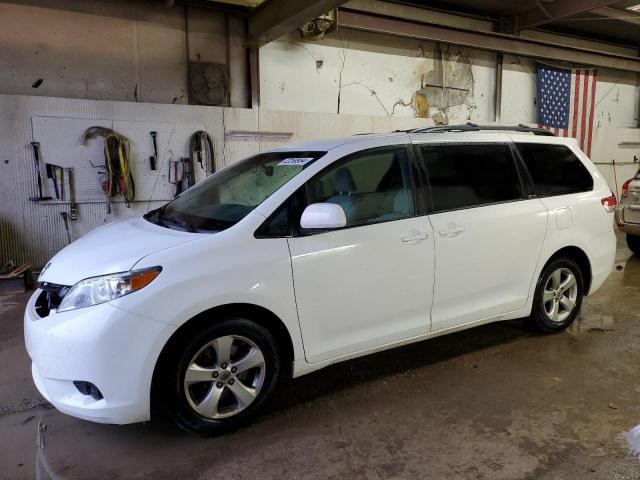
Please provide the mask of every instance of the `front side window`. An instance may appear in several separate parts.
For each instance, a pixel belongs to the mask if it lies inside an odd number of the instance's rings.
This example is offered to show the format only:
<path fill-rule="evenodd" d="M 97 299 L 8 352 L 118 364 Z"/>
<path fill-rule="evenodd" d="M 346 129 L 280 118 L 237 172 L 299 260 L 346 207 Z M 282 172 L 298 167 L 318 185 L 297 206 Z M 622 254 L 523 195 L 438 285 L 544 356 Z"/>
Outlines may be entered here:
<path fill-rule="evenodd" d="M 396 148 L 374 149 L 357 153 L 337 162 L 308 182 L 306 186 L 307 204 L 324 202 L 338 204 L 343 208 L 347 221 L 347 226 L 362 225 L 408 217 L 415 214 L 414 202 L 410 174 L 410 162 L 406 148 Z"/>
<path fill-rule="evenodd" d="M 520 179 L 509 146 L 500 144 L 457 145 L 456 144 L 423 146 L 420 150 L 424 160 L 432 195 L 434 212 L 471 207 L 515 200 L 522 198 Z"/>
<path fill-rule="evenodd" d="M 555 145 L 532 143 L 522 143 L 516 145 L 533 180 L 538 195 L 556 195 L 589 191 L 593 189 L 593 178 L 583 164 L 569 148 L 563 145 Z"/>
<path fill-rule="evenodd" d="M 237 223 L 281 187 L 326 152 L 269 152 L 256 155 L 237 163 L 218 172 L 192 187 L 164 206 L 145 215 L 146 219 L 162 226 L 194 232 L 202 232 L 220 231 L 230 227 Z"/>

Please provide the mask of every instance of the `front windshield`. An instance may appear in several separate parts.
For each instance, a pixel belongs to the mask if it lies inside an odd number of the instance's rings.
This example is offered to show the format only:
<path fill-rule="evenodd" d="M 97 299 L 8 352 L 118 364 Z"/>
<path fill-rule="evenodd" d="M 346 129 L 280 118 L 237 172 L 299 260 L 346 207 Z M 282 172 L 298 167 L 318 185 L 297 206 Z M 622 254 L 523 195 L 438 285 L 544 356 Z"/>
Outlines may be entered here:
<path fill-rule="evenodd" d="M 192 187 L 164 206 L 145 215 L 146 219 L 161 226 L 193 232 L 207 232 L 224 230 L 234 225 L 281 187 L 308 166 L 327 152 L 296 152 L 269 152 L 256 155 L 223 169 Z"/>

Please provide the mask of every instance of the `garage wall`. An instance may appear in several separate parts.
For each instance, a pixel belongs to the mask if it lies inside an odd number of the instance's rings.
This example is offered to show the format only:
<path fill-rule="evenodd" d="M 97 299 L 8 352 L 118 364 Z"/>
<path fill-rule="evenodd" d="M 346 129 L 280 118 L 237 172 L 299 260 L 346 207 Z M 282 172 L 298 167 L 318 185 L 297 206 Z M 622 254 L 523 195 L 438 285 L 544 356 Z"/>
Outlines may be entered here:
<path fill-rule="evenodd" d="M 69 221 L 72 239 L 109 222 L 143 213 L 164 203 L 171 198 L 174 188 L 168 181 L 168 159 L 188 156 L 188 136 L 197 129 L 204 129 L 212 136 L 215 148 L 215 162 L 217 170 L 246 156 L 289 142 L 377 131 L 385 132 L 400 128 L 412 128 L 426 125 L 425 120 L 410 118 L 392 118 L 376 116 L 323 114 L 179 105 L 161 105 L 157 104 L 0 95 L 0 230 L 0 263 L 9 259 L 17 263 L 28 261 L 39 268 L 56 252 L 65 246 L 67 240 L 60 212 L 69 211 L 68 195 L 66 201 L 29 202 L 28 198 L 37 194 L 36 179 L 30 141 L 40 141 L 43 162 L 74 168 L 79 209 L 79 221 Z M 101 140 L 94 140 L 87 146 L 81 145 L 79 137 L 83 130 L 92 125 L 110 126 L 128 137 L 132 145 L 132 171 L 136 185 L 137 198 L 128 208 L 119 196 L 112 201 L 112 212 L 108 214 L 96 170 L 90 166 L 104 163 Z M 157 172 L 149 169 L 149 156 L 153 153 L 149 132 L 152 128 L 158 132 L 159 159 Z M 45 195 L 53 196 L 52 182 L 45 177 L 42 169 Z M 262 137 L 260 131 L 283 132 L 283 138 Z M 204 178 L 204 173 L 196 166 L 197 179 Z M 254 132 L 253 136 L 239 135 L 238 131 Z"/>
<path fill-rule="evenodd" d="M 369 132 L 386 132 L 429 125 L 429 120 L 406 117 L 275 111 L 263 109 L 245 109 L 154 104 L 0 95 L 0 176 L 2 183 L 0 190 L 0 262 L 12 259 L 17 263 L 28 261 L 39 267 L 66 244 L 66 235 L 60 213 L 69 209 L 68 201 L 31 202 L 27 199 L 37 193 L 30 141 L 40 141 L 42 148 L 42 161 L 76 169 L 79 206 L 79 220 L 70 224 L 72 239 L 109 222 L 146 212 L 171 198 L 173 190 L 167 179 L 169 159 L 187 155 L 188 137 L 193 130 L 203 127 L 214 140 L 216 169 L 220 169 L 251 154 L 291 142 Z M 112 125 L 132 141 L 133 174 L 138 187 L 138 195 L 128 208 L 119 197 L 112 202 L 112 212 L 108 215 L 95 170 L 90 169 L 90 162 L 98 164 L 104 159 L 99 140 L 87 146 L 80 145 L 79 134 L 86 126 L 96 124 Z M 593 157 L 614 192 L 619 193 L 622 183 L 640 167 L 633 159 L 640 156 L 640 129 L 600 127 L 594 130 Z M 152 148 L 149 133 L 151 127 L 159 132 L 159 154 L 158 170 L 154 172 L 148 169 L 148 159 Z M 260 135 L 263 131 L 283 133 L 281 139 Z M 51 181 L 44 178 L 45 191 L 53 196 Z M 204 178 L 204 173 L 196 169 L 198 178 Z M 613 159 L 617 165 L 614 172 Z"/>
<path fill-rule="evenodd" d="M 244 23 L 238 18 L 212 10 L 180 7 L 166 8 L 162 2 L 146 0 L 124 2 L 120 0 L 15 0 L 10 3 L 0 3 L 2 25 L 0 36 L 0 94 L 9 94 L 181 104 L 188 104 L 187 69 L 189 60 L 227 64 L 229 58 L 235 64 L 231 72 L 239 78 L 231 95 L 234 106 L 248 106 L 248 95 L 246 86 L 247 64 L 245 48 L 236 41 L 244 36 Z M 229 21 L 229 43 L 226 34 L 226 21 Z"/>
<path fill-rule="evenodd" d="M 452 123 L 494 120 L 495 54 L 487 52 L 369 33 L 344 30 L 322 41 L 316 42 L 303 42 L 295 33 L 260 48 L 260 106 L 269 109 L 391 116 L 398 117 L 427 117 Z M 446 87 L 453 87 L 442 94 L 443 82 Z"/>
<path fill-rule="evenodd" d="M 260 101 L 262 107 L 270 109 L 413 117 L 443 118 L 450 123 L 497 121 L 495 109 L 496 81 L 496 55 L 490 52 L 355 31 L 343 30 L 322 41 L 306 42 L 293 34 L 260 48 Z M 599 69 L 595 109 L 596 126 L 617 128 L 638 126 L 639 79 L 636 73 Z M 534 59 L 505 55 L 503 61 L 502 92 L 499 122 L 503 124 L 537 123 L 536 92 L 537 64 Z M 443 97 L 440 91 L 444 74 L 445 86 L 456 88 Z"/>
<path fill-rule="evenodd" d="M 170 8 L 155 0 L 14 0 L 0 3 L 0 17 L 3 21 L 0 37 L 0 94 L 36 95 L 75 98 L 183 104 L 188 104 L 188 61 L 230 63 L 230 105 L 237 107 L 249 107 L 247 55 L 244 43 L 244 18 L 213 10 L 178 6 Z M 321 41 L 305 42 L 295 33 L 260 48 L 260 101 L 263 108 L 278 110 L 431 118 L 436 122 L 495 121 L 496 59 L 493 53 L 377 34 L 340 29 Z M 638 121 L 638 77 L 634 73 L 600 70 L 596 119 L 602 127 L 634 127 Z M 535 122 L 535 60 L 505 55 L 500 119 L 502 123 Z M 420 19 L 431 23 L 483 30 L 492 28 L 489 22 L 448 14 L 369 0 L 351 0 L 348 7 Z M 577 40 L 541 32 L 525 31 L 523 36 L 567 43 Z M 579 40 L 581 44 L 602 50 L 628 54 L 638 54 L 626 48 Z M 445 79 L 445 85 L 456 88 L 443 95 L 437 91 Z"/>

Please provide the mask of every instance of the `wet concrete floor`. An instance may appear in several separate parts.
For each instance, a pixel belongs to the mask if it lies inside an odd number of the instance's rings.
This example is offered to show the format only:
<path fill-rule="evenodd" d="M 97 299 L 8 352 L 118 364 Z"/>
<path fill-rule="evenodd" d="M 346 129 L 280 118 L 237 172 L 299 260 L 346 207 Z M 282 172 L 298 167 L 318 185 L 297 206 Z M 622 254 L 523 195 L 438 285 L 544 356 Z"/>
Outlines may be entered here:
<path fill-rule="evenodd" d="M 529 479 L 558 480 L 581 479 L 640 479 L 640 446 L 640 391 L 640 262 L 620 241 L 616 269 L 601 290 L 586 300 L 581 317 L 569 331 L 550 336 L 534 334 L 518 322 L 493 324 L 340 364 L 290 382 L 280 391 L 270 411 L 247 428 L 221 438 L 198 438 L 155 423 L 124 426 L 99 425 L 68 417 L 47 406 L 31 382 L 29 361 L 23 346 L 21 318 L 27 294 L 0 296 L 0 478 L 5 479 L 255 478 L 262 479 L 384 479 L 391 478 L 464 479 Z"/>

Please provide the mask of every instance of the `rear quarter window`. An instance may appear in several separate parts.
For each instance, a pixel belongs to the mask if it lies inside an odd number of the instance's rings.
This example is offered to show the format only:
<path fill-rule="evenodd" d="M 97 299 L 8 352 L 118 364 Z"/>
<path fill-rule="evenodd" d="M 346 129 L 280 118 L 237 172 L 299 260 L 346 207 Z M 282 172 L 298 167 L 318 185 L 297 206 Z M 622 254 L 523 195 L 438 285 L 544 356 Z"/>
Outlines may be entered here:
<path fill-rule="evenodd" d="M 531 176 L 538 195 L 548 196 L 583 192 L 592 190 L 594 185 L 592 176 L 581 161 L 567 146 L 531 143 L 521 143 L 516 145 Z"/>

